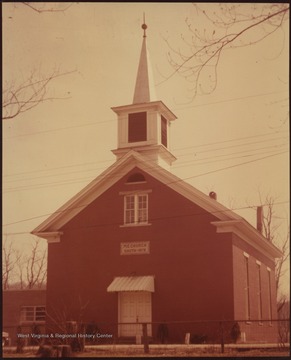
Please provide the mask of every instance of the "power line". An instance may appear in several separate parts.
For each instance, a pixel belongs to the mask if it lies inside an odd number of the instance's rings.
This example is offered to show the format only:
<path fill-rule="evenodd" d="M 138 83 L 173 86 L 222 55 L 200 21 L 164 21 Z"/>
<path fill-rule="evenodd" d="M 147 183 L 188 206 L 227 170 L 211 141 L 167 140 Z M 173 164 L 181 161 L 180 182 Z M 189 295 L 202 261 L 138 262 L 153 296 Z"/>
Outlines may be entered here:
<path fill-rule="evenodd" d="M 223 100 L 218 101 L 209 103 L 200 104 L 189 106 L 182 108 L 176 109 L 179 110 L 183 110 L 185 109 L 198 107 L 212 105 L 220 104 L 222 103 L 235 101 L 258 97 L 271 95 L 283 93 L 287 92 L 289 90 L 284 90 L 280 91 L 267 93 L 264 93 L 252 95 L 242 97 L 234 98 Z"/>
<path fill-rule="evenodd" d="M 52 132 L 65 130 L 69 129 L 82 127 L 87 126 L 92 126 L 110 122 L 118 120 L 116 119 L 110 119 L 108 120 L 102 121 L 83 124 L 78 125 L 74 125 L 60 128 L 52 129 L 30 133 L 22 134 L 9 137 L 3 137 L 3 140 L 6 140 L 19 137 L 35 135 Z M 193 105 L 181 108 L 174 108 L 173 111 L 177 111 L 198 107 L 212 105 L 229 102 L 241 100 L 258 97 L 278 94 L 288 91 L 286 90 L 284 91 L 274 92 L 251 95 L 243 97 L 228 99 L 210 103 L 199 104 L 197 105 Z"/>
<path fill-rule="evenodd" d="M 61 169 L 74 167 L 88 165 L 102 163 L 112 162 L 114 160 L 101 160 L 92 162 L 76 164 L 72 165 L 68 165 L 52 168 L 39 170 L 35 170 L 26 172 L 22 172 L 18 173 L 10 174 L 3 175 L 3 177 L 15 176 L 40 172 L 46 172 L 48 171 Z M 178 149 L 178 150 L 182 150 L 195 147 L 207 146 L 217 144 L 242 140 L 247 139 L 254 138 L 271 135 L 275 135 L 278 133 L 286 132 L 284 131 L 279 131 L 281 132 L 277 132 L 262 134 L 252 136 L 241 138 L 230 139 L 228 140 L 205 144 L 198 145 L 193 147 L 191 146 Z M 178 156 L 180 157 L 185 156 L 193 153 L 185 153 L 187 154 L 182 154 Z M 264 141 L 273 141 L 278 139 L 280 138 L 277 138 L 273 139 L 267 139 Z M 244 146 L 244 144 L 239 144 L 236 146 Z M 253 143 L 249 143 L 247 144 L 251 144 Z M 45 174 L 44 177 L 46 176 Z M 12 180 L 15 181 L 17 180 Z"/>
<path fill-rule="evenodd" d="M 236 167 L 247 164 L 252 163 L 257 161 L 262 160 L 275 156 L 283 154 L 288 152 L 289 151 L 284 151 L 282 152 L 266 156 L 258 159 L 250 160 L 246 162 L 241 163 L 232 165 L 230 166 L 219 169 L 218 169 L 201 174 L 200 174 L 186 178 L 182 179 L 185 180 L 192 178 L 195 178 L 201 176 L 207 175 L 213 173 L 219 172 L 220 171 L 225 170 Z"/>
<path fill-rule="evenodd" d="M 54 186 L 63 185 L 73 184 L 82 182 L 92 180 L 91 176 L 90 178 L 86 177 L 87 178 L 82 178 L 71 180 L 62 180 L 48 183 L 44 183 L 29 185 L 24 185 L 15 187 L 7 188 L 3 190 L 3 193 L 6 193 L 16 191 L 29 190 L 33 188 L 33 189 L 37 189 Z M 261 154 L 251 154 L 247 156 L 243 156 L 235 157 L 227 159 L 223 159 L 222 161 L 234 159 L 260 155 Z M 185 161 L 187 162 L 180 163 L 180 166 L 177 165 L 175 168 L 189 166 L 189 161 Z M 190 163 L 192 163 L 198 161 L 203 161 L 209 159 L 213 159 L 213 157 L 207 157 L 209 158 L 198 159 L 190 161 Z M 149 160 L 146 160 L 145 163 L 150 163 L 153 161 Z M 220 156 L 228 156 L 233 154 L 228 154 L 226 155 L 217 155 Z M 277 150 L 273 150 L 272 152 L 276 151 Z M 210 161 L 209 163 L 213 162 L 214 161 Z M 78 171 L 81 172 L 85 172 L 83 171 Z M 266 148 L 262 148 L 260 149 L 264 149 Z"/>
<path fill-rule="evenodd" d="M 209 152 L 214 152 L 221 150 L 225 150 L 234 148 L 247 146 L 250 145 L 256 145 L 260 143 L 265 143 L 271 141 L 283 139 L 288 139 L 285 137 L 281 137 L 275 139 L 258 141 L 249 143 L 241 144 L 237 144 L 225 147 L 211 149 L 199 151 L 197 151 L 197 155 L 198 154 Z M 193 154 L 193 152 L 189 153 L 188 153 L 180 155 L 180 157 L 181 157 Z M 252 151 L 254 149 L 249 149 L 249 151 Z M 276 145 L 271 145 L 274 146 L 278 146 Z M 285 143 L 286 145 L 288 144 L 286 143 Z"/>
<path fill-rule="evenodd" d="M 253 149 L 250 149 L 232 153 L 227 154 L 215 155 L 199 159 L 193 159 L 189 161 L 179 162 L 179 164 L 173 164 L 173 167 L 177 168 L 187 166 L 183 164 L 188 164 L 188 165 L 194 162 L 206 160 L 216 158 L 234 155 L 249 152 L 261 150 L 281 147 L 288 144 L 285 143 L 283 144 L 275 145 Z M 98 170 L 104 169 L 104 167 L 100 167 L 98 168 L 94 168 L 85 170 L 81 170 L 69 172 L 54 174 L 44 175 L 31 178 L 9 180 L 5 180 L 3 184 L 14 182 L 20 182 L 29 180 L 30 181 L 32 180 L 45 178 L 52 177 L 61 176 L 79 173 L 90 172 Z M 192 153 L 188 153 L 181 156 L 182 157 L 183 156 L 192 155 Z M 250 156 L 254 156 L 259 154 L 261 153 L 250 154 Z M 229 158 L 232 159 L 238 158 L 240 157 L 235 157 L 233 158 Z M 14 188 L 12 188 L 7 189 L 10 190 Z M 276 150 L 271 150 L 274 151 Z"/>
<path fill-rule="evenodd" d="M 282 152 L 275 154 L 266 156 L 258 159 L 252 160 L 245 162 L 222 168 L 211 171 L 205 173 L 199 174 L 185 178 L 176 180 L 162 185 L 171 185 L 171 184 L 194 178 L 201 176 L 207 175 L 211 173 L 215 173 L 220 171 L 225 170 L 243 165 L 255 162 L 255 161 L 264 160 L 264 159 L 283 154 L 286 152 Z M 7 226 L 12 225 L 23 222 L 32 220 L 57 213 L 61 213 L 67 211 L 75 209 L 82 207 L 85 207 L 90 204 L 85 204 L 87 205 L 83 205 L 75 207 L 74 207 L 61 211 L 56 211 L 53 213 L 41 215 L 32 218 L 20 220 L 20 221 L 5 224 L 2 226 Z M 105 175 L 104 178 L 107 176 L 109 175 Z"/>
<path fill-rule="evenodd" d="M 206 211 L 197 212 L 188 214 L 164 216 L 152 218 L 149 218 L 149 222 L 153 221 L 169 219 L 176 218 L 178 218 L 198 216 L 204 215 Z M 247 206 L 230 209 L 222 210 L 211 211 L 207 211 L 207 214 L 211 214 L 213 215 L 226 212 L 233 211 L 244 210 L 249 209 L 253 210 L 259 206 L 266 206 L 270 205 L 267 202 L 266 204 L 254 205 L 249 205 Z M 84 226 L 81 228 L 86 228 L 99 227 L 108 226 L 121 225 L 124 223 L 120 222 L 108 222 L 110 223 L 97 224 Z M 25 231 L 21 232 L 3 232 L 3 235 L 18 235 L 29 234 L 35 236 L 37 236 L 28 231 Z M 285 204 L 291 202 L 288 200 L 285 201 L 275 202 L 271 205 L 280 205 Z M 68 211 L 66 210 L 58 212 L 63 212 Z M 73 210 L 75 208 L 72 208 L 68 210 Z M 87 206 L 88 204 L 87 205 L 83 205 L 83 206 Z M 79 228 L 81 227 L 77 227 L 75 228 Z M 54 212 L 56 213 L 59 211 Z"/>
<path fill-rule="evenodd" d="M 244 153 L 250 151 L 248 150 L 236 153 L 228 154 L 213 156 L 205 158 L 200 159 L 196 159 L 183 162 L 182 165 L 178 164 L 174 164 L 173 167 L 175 169 L 182 167 L 196 165 L 202 165 L 209 164 L 214 162 L 217 163 L 217 161 L 225 161 L 237 159 L 240 159 L 248 157 L 253 157 L 258 155 L 274 153 L 276 151 L 278 151 L 278 149 L 274 150 L 272 150 L 265 152 L 258 153 L 245 155 L 231 157 L 227 158 L 221 159 L 218 158 Z M 203 161 L 203 163 L 199 164 L 196 163 L 201 161 Z M 207 159 L 211 159 L 210 161 L 206 161 L 204 160 L 209 160 Z M 260 149 L 264 149 L 266 148 L 262 148 Z"/>
<path fill-rule="evenodd" d="M 35 135 L 58 131 L 71 129 L 76 128 L 80 128 L 80 127 L 97 125 L 110 122 L 116 121 L 118 119 L 111 119 L 109 120 L 101 121 L 97 122 L 87 123 L 86 124 L 74 125 L 60 128 L 52 129 L 30 133 L 22 134 L 9 137 L 5 137 L 2 139 L 6 140 L 19 137 Z"/>
<path fill-rule="evenodd" d="M 231 142 L 244 140 L 248 140 L 252 138 L 256 138 L 264 136 L 275 135 L 279 134 L 280 133 L 285 133 L 285 131 L 282 131 L 278 132 L 268 133 L 256 135 L 239 138 L 230 139 L 222 141 L 215 142 L 197 145 L 189 146 L 181 148 L 174 148 L 173 151 L 175 150 L 178 151 L 187 149 L 192 148 L 196 148 L 213 145 L 221 144 Z M 281 138 L 269 139 L 264 140 L 266 141 L 270 141 L 278 139 L 281 139 L 282 137 Z"/>
<path fill-rule="evenodd" d="M 81 166 L 93 164 L 105 162 L 111 162 L 114 160 L 112 159 L 110 160 L 100 160 L 96 162 L 97 161 L 92 162 L 76 164 L 72 165 L 66 165 L 58 167 L 46 169 L 39 170 L 35 170 L 26 172 L 17 173 L 4 175 L 3 177 L 14 176 L 16 176 L 26 174 L 36 173 L 40 172 L 44 172 L 48 171 L 61 169 L 74 167 L 79 166 Z"/>

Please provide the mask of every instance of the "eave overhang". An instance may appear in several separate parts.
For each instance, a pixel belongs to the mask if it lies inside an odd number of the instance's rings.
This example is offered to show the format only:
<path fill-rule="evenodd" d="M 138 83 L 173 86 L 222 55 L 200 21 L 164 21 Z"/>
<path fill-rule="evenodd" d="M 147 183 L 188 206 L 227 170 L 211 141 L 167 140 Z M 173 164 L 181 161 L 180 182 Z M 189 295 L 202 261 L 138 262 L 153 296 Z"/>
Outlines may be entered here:
<path fill-rule="evenodd" d="M 274 258 L 279 258 L 283 255 L 281 251 L 269 241 L 252 226 L 248 222 L 243 219 L 239 220 L 215 221 L 210 223 L 217 227 L 217 233 L 233 233 L 235 234 L 247 243 L 264 254 L 266 256 L 274 262 Z"/>
<path fill-rule="evenodd" d="M 165 145 L 160 144 L 156 145 L 135 146 L 134 147 L 135 151 L 137 151 L 146 155 L 151 155 L 152 153 L 156 153 L 160 154 L 161 157 L 166 159 L 170 164 L 171 164 L 178 159 L 164 146 Z M 112 150 L 111 150 L 113 154 L 117 156 L 121 156 L 125 154 L 133 148 L 130 147 L 123 147 L 125 148 L 120 148 Z"/>
<path fill-rule="evenodd" d="M 63 232 L 57 231 L 46 232 L 42 232 L 32 231 L 32 234 L 42 238 L 46 239 L 48 243 L 56 243 L 60 242 L 60 238 L 62 234 L 63 236 Z"/>

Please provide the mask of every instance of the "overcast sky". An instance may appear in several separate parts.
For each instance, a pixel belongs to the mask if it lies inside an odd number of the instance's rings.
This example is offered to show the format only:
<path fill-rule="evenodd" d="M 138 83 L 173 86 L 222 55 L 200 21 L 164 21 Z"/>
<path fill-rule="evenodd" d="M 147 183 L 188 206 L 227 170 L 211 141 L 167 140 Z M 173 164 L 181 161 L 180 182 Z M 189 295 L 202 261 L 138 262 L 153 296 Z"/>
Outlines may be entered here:
<path fill-rule="evenodd" d="M 178 160 L 172 165 L 172 172 L 206 194 L 215 190 L 219 202 L 231 208 L 255 226 L 255 206 L 260 205 L 259 188 L 263 196 L 269 194 L 276 199 L 275 214 L 281 223 L 281 237 L 286 236 L 289 213 L 289 130 L 287 121 L 289 80 L 288 66 L 289 62 L 289 30 L 287 21 L 280 30 L 254 46 L 227 50 L 219 59 L 217 88 L 211 95 L 199 95 L 191 102 L 188 82 L 176 75 L 162 82 L 173 71 L 167 59 L 168 48 L 164 37 L 177 49 L 183 46 L 180 34 L 187 35 L 186 17 L 201 30 L 211 27 L 196 11 L 191 3 L 75 3 L 64 12 L 51 12 L 39 13 L 20 3 L 3 3 L 3 85 L 27 79 L 32 70 L 47 75 L 55 69 L 65 72 L 75 70 L 72 74 L 61 77 L 52 82 L 49 89 L 51 95 L 56 98 L 68 98 L 47 102 L 13 119 L 3 121 L 3 232 L 7 234 L 7 238 L 25 246 L 32 237 L 29 233 L 38 225 L 116 160 L 111 151 L 117 147 L 117 127 L 116 116 L 110 107 L 132 104 L 136 75 L 142 40 L 141 25 L 145 11 L 147 27 L 147 39 L 158 96 L 174 113 L 178 119 L 171 125 L 171 150 Z M 289 281 L 286 276 L 284 288 L 287 292 Z M 216 5 L 207 4 L 209 12 Z"/>

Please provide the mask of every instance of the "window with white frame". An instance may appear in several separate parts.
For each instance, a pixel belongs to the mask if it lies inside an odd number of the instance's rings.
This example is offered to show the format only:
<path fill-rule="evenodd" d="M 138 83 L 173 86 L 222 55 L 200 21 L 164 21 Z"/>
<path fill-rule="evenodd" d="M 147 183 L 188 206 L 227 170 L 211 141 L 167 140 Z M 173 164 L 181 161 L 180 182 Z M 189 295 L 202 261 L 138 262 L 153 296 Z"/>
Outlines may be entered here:
<path fill-rule="evenodd" d="M 127 224 L 144 224 L 148 223 L 148 194 L 142 193 L 138 193 L 134 194 L 131 194 L 125 195 L 124 200 L 124 223 Z"/>
<path fill-rule="evenodd" d="M 20 318 L 21 322 L 43 322 L 45 321 L 46 311 L 45 306 L 22 306 L 21 309 L 21 314 Z"/>

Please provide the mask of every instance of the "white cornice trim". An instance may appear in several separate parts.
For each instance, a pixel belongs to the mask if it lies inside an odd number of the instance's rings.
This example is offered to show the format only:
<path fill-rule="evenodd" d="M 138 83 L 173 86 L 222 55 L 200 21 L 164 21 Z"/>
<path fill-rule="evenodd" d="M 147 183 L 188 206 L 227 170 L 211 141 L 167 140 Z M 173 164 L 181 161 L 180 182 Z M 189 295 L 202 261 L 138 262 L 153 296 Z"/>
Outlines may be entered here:
<path fill-rule="evenodd" d="M 154 145 L 150 144 L 151 145 L 137 146 L 129 146 L 111 150 L 113 154 L 117 156 L 121 156 L 127 153 L 131 150 L 134 149 L 134 151 L 141 153 L 142 155 L 149 156 L 153 154 L 157 154 L 158 155 L 170 164 L 171 164 L 177 159 L 164 145 L 160 144 L 156 145 L 155 143 Z M 146 160 L 151 162 L 153 161 L 151 160 Z"/>
<path fill-rule="evenodd" d="M 260 234 L 260 233 L 243 219 L 240 220 L 220 221 L 211 222 L 212 225 L 216 226 L 217 230 L 217 233 L 225 233 L 230 232 L 235 234 L 247 243 L 264 254 L 266 256 L 273 261 L 275 257 L 276 258 L 280 258 L 282 255 L 281 251 Z"/>
<path fill-rule="evenodd" d="M 31 233 L 39 237 L 46 239 L 48 243 L 56 243 L 60 242 L 60 238 L 62 234 L 63 236 L 63 232 L 56 231 L 54 232 L 36 232 L 34 231 Z"/>

